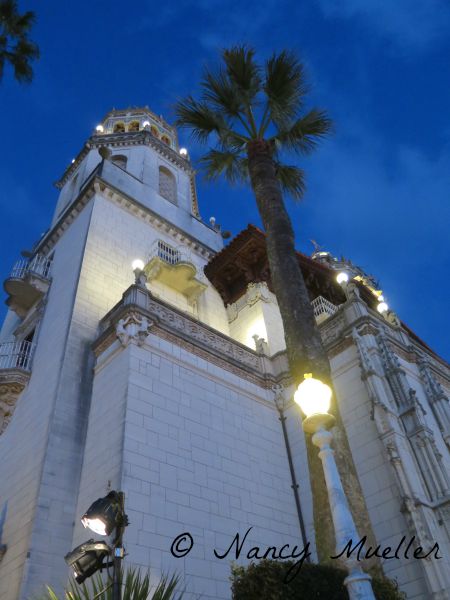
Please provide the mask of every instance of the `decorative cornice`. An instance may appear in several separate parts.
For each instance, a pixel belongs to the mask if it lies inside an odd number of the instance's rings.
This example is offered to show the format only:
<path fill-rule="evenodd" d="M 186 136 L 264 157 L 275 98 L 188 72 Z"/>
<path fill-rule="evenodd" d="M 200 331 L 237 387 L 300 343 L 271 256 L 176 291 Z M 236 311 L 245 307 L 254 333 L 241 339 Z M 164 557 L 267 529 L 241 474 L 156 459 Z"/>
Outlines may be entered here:
<path fill-rule="evenodd" d="M 261 355 L 240 343 L 151 295 L 149 291 L 139 286 L 131 286 L 125 293 L 122 300 L 100 322 L 101 334 L 93 345 L 94 353 L 98 358 L 119 337 L 123 346 L 133 341 L 142 345 L 150 332 L 155 335 L 181 347 L 198 356 L 263 388 L 271 387 L 276 381 L 278 375 L 277 370 L 278 359 L 274 357 L 274 361 L 267 357 Z"/>
<path fill-rule="evenodd" d="M 151 147 L 159 153 L 163 157 L 193 176 L 195 172 L 190 162 L 186 159 L 182 157 L 179 153 L 157 138 L 150 131 L 144 130 L 137 132 L 129 132 L 95 135 L 91 136 L 87 141 L 72 163 L 68 166 L 59 180 L 54 185 L 59 189 L 61 189 L 78 168 L 82 161 L 90 150 L 103 147 L 126 147 L 142 145 Z"/>
<path fill-rule="evenodd" d="M 92 173 L 83 186 L 76 200 L 70 204 L 52 228 L 38 244 L 35 249 L 36 253 L 48 254 L 63 234 L 82 211 L 96 193 L 100 193 L 107 199 L 114 202 L 138 218 L 151 224 L 161 231 L 163 231 L 173 238 L 175 242 L 184 244 L 207 259 L 214 255 L 215 251 L 181 229 L 110 183 L 102 177 L 102 162 Z"/>

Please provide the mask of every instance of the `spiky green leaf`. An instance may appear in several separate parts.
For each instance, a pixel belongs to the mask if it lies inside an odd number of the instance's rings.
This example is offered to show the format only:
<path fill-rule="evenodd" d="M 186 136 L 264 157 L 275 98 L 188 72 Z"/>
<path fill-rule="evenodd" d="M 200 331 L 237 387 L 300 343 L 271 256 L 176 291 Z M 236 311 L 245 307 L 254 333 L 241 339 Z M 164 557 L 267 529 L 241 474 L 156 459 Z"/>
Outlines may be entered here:
<path fill-rule="evenodd" d="M 284 192 L 288 193 L 294 200 L 299 200 L 303 197 L 305 190 L 305 179 L 303 170 L 295 166 L 276 163 L 276 175 Z"/>
<path fill-rule="evenodd" d="M 331 121 L 324 111 L 316 109 L 312 109 L 305 115 L 299 118 L 290 126 L 280 130 L 272 139 L 278 148 L 282 148 L 302 154 L 308 154 L 314 150 L 321 139 L 331 132 Z"/>

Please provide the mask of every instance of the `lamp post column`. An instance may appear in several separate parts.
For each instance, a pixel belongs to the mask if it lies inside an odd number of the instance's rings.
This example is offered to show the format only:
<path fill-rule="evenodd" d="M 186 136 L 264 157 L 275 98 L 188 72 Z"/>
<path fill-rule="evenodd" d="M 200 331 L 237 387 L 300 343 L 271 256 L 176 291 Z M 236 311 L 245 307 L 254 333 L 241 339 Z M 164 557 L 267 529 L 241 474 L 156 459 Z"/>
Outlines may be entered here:
<path fill-rule="evenodd" d="M 358 542 L 358 534 L 345 495 L 334 457 L 334 452 L 331 447 L 332 433 L 321 427 L 312 436 L 312 443 L 320 449 L 319 456 L 322 462 L 331 510 L 336 540 L 337 554 L 341 553 L 349 542 Z M 347 588 L 350 600 L 376 600 L 371 585 L 371 577 L 362 570 L 356 557 L 343 554 L 342 560 L 349 572 L 344 582 Z"/>

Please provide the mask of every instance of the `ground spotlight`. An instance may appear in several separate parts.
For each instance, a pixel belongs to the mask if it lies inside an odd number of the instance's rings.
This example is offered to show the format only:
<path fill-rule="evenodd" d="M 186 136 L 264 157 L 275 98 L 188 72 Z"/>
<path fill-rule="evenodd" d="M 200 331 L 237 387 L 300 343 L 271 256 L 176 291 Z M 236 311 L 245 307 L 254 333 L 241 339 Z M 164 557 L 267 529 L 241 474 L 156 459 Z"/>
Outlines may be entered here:
<path fill-rule="evenodd" d="M 111 491 L 106 497 L 97 499 L 88 509 L 81 519 L 83 526 L 89 528 L 96 533 L 100 535 L 110 535 L 115 528 L 125 526 L 128 521 L 122 510 L 119 493 L 115 491 Z"/>
<path fill-rule="evenodd" d="M 108 565 L 103 562 L 104 558 L 110 554 L 110 547 L 104 542 L 95 542 L 92 538 L 77 547 L 66 555 L 64 558 L 69 567 L 72 568 L 75 581 L 80 584 L 97 571 Z"/>

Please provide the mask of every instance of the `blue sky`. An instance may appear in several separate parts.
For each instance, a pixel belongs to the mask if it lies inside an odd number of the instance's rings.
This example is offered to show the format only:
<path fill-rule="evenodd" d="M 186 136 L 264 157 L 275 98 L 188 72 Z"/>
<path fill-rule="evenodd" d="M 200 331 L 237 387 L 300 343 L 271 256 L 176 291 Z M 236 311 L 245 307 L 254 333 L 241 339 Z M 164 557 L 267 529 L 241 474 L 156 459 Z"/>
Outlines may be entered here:
<path fill-rule="evenodd" d="M 389 3 L 378 0 L 248 0 L 244 3 L 221 0 L 179 0 L 164 4 L 142 0 L 127 3 L 108 1 L 65 3 L 54 0 L 43 2 L 20 0 L 20 8 L 35 10 L 38 20 L 32 36 L 41 48 L 41 60 L 36 64 L 34 81 L 29 87 L 17 84 L 8 70 L 0 86 L 2 117 L 0 212 L 1 273 L 3 280 L 22 249 L 29 248 L 48 226 L 58 192 L 51 184 L 58 178 L 108 109 L 145 105 L 172 121 L 174 101 L 195 90 L 204 64 L 216 64 L 220 49 L 240 42 L 254 46 L 261 60 L 284 48 L 293 50 L 305 64 L 311 86 L 310 103 L 326 109 L 335 122 L 335 134 L 312 156 L 299 161 L 307 173 L 307 192 L 301 205 L 288 202 L 300 250 L 311 253 L 311 237 L 336 255 L 344 254 L 379 279 L 391 307 L 425 341 L 442 356 L 449 358 L 448 298 L 450 294 L 449 226 L 450 154 L 450 4 L 445 0 L 398 0 Z M 200 207 L 205 220 L 212 215 L 235 235 L 250 222 L 260 224 L 251 194 L 245 187 L 232 189 L 225 183 L 205 184 L 198 180 Z M 195 160 L 200 152 L 182 131 L 180 138 Z"/>

